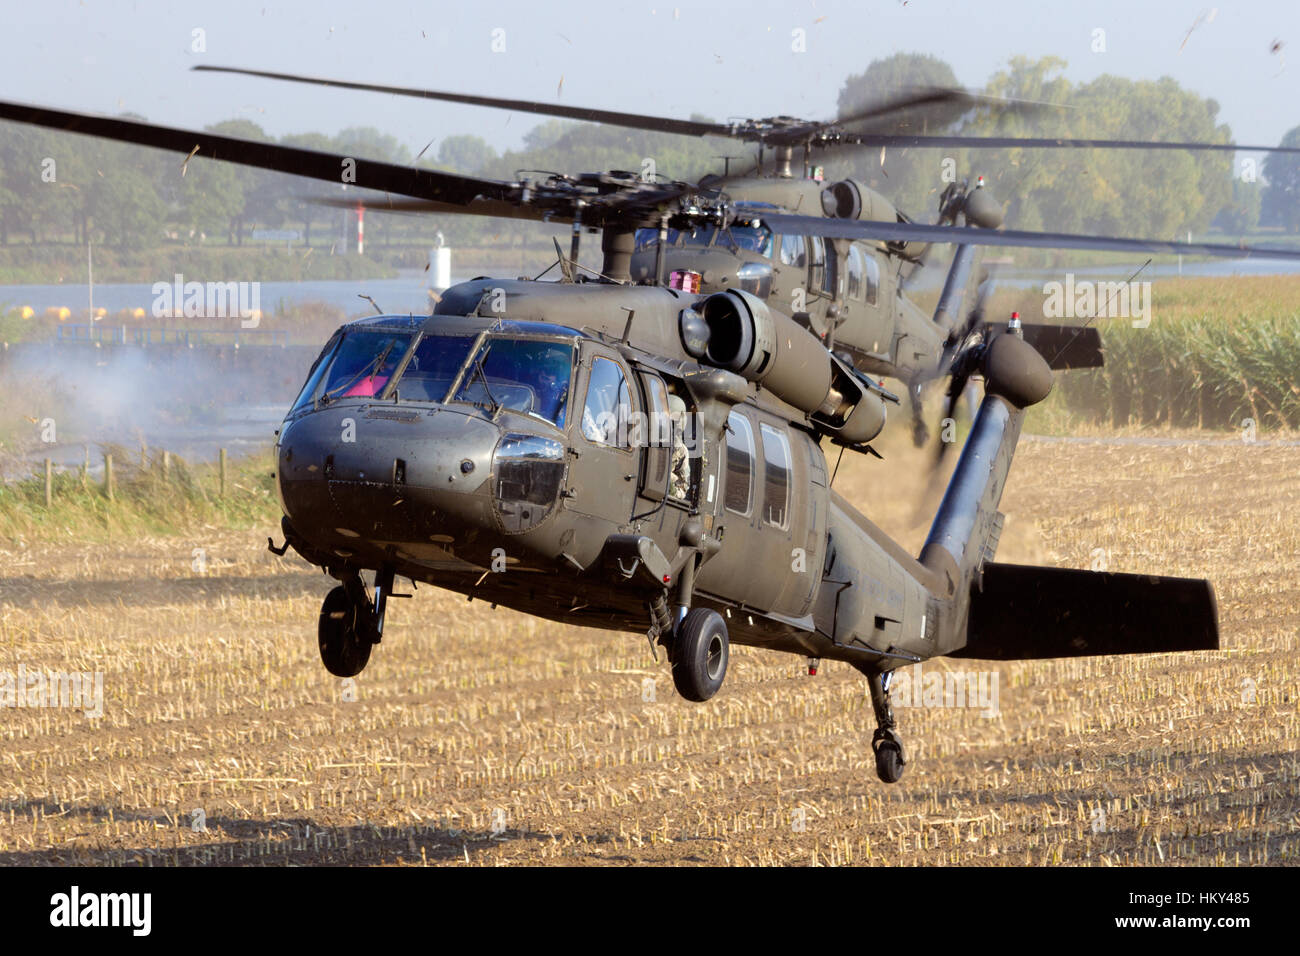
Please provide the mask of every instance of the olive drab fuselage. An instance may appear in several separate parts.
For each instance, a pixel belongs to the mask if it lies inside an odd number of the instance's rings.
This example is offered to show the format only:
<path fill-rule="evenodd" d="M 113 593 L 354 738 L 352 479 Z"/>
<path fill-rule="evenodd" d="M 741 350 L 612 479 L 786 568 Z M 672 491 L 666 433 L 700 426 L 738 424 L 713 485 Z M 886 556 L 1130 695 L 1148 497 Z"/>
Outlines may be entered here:
<path fill-rule="evenodd" d="M 901 281 L 918 268 L 923 249 L 915 244 L 893 244 L 777 234 L 761 226 L 754 229 L 742 224 L 727 230 L 670 231 L 666 237 L 664 275 L 688 270 L 700 274 L 702 294 L 738 288 L 753 292 L 809 329 L 829 348 L 847 356 L 862 372 L 910 381 L 931 372 L 943 344 L 943 330 L 901 291 Z M 728 181 L 727 192 L 755 206 L 768 206 L 774 211 L 812 211 L 829 216 L 893 221 L 901 215 L 882 195 L 851 179 L 831 184 L 808 178 L 761 177 Z M 634 282 L 652 282 L 656 276 L 659 230 L 639 229 L 629 271 Z"/>
<path fill-rule="evenodd" d="M 856 659 L 858 642 L 884 652 L 926 655 L 942 650 L 917 626 L 926 605 L 923 570 L 830 490 L 824 446 L 807 415 L 735 374 L 699 363 L 682 347 L 678 316 L 698 298 L 675 290 L 607 284 L 477 280 L 448 289 L 433 317 L 381 316 L 350 323 L 339 336 L 389 332 L 459 341 L 481 337 L 554 344 L 572 350 L 570 380 L 561 422 L 506 406 L 510 396 L 480 394 L 476 368 L 464 372 L 466 402 L 402 392 L 409 368 L 390 396 L 360 394 L 298 403 L 282 427 L 276 451 L 286 538 L 308 559 L 329 569 L 392 567 L 397 574 L 536 615 L 574 624 L 646 632 L 648 600 L 673 590 L 682 574 L 693 574 L 693 601 L 725 613 L 732 640 L 818 657 Z M 621 435 L 593 437 L 591 408 L 597 378 L 622 382 Z M 540 493 L 518 494 L 512 449 L 551 449 L 543 466 L 557 477 L 534 481 Z M 654 431 L 670 415 L 668 395 L 684 399 L 688 429 Z M 689 480 L 683 497 L 672 494 L 671 473 L 685 451 Z M 654 545 L 649 559 L 621 548 L 623 541 L 648 538 Z M 901 559 L 917 567 L 922 577 L 905 572 Z"/>

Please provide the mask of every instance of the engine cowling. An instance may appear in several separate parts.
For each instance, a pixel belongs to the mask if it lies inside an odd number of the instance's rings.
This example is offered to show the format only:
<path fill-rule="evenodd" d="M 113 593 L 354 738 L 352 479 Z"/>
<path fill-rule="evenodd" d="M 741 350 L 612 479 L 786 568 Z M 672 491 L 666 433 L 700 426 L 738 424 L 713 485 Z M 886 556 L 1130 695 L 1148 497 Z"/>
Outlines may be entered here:
<path fill-rule="evenodd" d="M 734 289 L 709 296 L 681 314 L 681 337 L 687 352 L 700 361 L 739 374 L 748 381 L 760 384 L 781 400 L 803 412 L 824 432 L 852 443 L 868 442 L 882 431 L 887 416 L 883 399 L 864 385 L 850 368 L 830 353 L 816 336 L 787 316 L 769 308 L 762 300 L 747 292 Z"/>
<path fill-rule="evenodd" d="M 898 214 L 897 209 L 882 195 L 859 181 L 846 178 L 824 187 L 821 194 L 822 209 L 825 215 L 832 218 L 861 220 L 894 221 Z"/>
<path fill-rule="evenodd" d="M 830 184 L 822 190 L 821 199 L 823 214 L 832 218 L 885 222 L 909 222 L 910 220 L 882 195 L 859 181 L 847 179 Z M 925 247 L 925 243 L 899 241 L 889 243 L 890 248 L 905 258 L 917 258 Z"/>

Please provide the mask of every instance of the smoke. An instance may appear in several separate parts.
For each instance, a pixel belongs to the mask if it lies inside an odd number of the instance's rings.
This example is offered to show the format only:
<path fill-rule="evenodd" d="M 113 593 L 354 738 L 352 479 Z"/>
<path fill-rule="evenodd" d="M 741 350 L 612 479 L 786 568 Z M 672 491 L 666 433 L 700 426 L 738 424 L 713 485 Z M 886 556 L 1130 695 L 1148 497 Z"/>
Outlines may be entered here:
<path fill-rule="evenodd" d="M 75 344 L 13 344 L 0 353 L 0 467 L 5 477 L 30 473 L 32 466 L 47 456 L 62 468 L 81 464 L 88 445 L 93 458 L 96 447 L 111 444 L 163 448 L 193 460 L 215 457 L 220 446 L 236 454 L 273 443 L 275 429 L 298 392 L 319 349 L 313 346 L 185 347 L 177 344 L 151 347 Z"/>

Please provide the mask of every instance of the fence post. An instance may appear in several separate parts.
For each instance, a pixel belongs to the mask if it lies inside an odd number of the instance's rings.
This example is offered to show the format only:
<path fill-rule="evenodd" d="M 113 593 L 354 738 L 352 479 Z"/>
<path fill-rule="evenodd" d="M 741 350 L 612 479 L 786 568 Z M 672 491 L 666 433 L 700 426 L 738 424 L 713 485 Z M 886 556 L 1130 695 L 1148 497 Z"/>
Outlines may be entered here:
<path fill-rule="evenodd" d="M 162 469 L 164 482 L 169 481 L 170 461 L 170 452 L 164 449 L 162 457 Z"/>
<path fill-rule="evenodd" d="M 105 454 L 105 490 L 108 500 L 114 500 L 114 486 L 113 459 L 111 454 Z"/>
<path fill-rule="evenodd" d="M 52 483 L 53 479 L 52 462 L 47 456 L 44 460 L 45 494 L 45 507 L 48 509 L 52 507 Z"/>
<path fill-rule="evenodd" d="M 224 447 L 219 449 L 219 496 L 224 498 L 226 493 L 227 477 L 227 452 Z"/>

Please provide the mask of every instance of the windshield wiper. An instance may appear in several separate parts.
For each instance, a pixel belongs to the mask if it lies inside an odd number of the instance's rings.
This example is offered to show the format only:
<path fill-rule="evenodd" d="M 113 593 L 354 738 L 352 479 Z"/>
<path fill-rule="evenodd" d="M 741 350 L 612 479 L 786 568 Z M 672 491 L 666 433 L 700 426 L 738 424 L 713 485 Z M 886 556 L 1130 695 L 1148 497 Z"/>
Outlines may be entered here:
<path fill-rule="evenodd" d="M 393 349 L 397 340 L 393 338 L 371 363 L 356 373 L 352 378 L 340 385 L 324 393 L 318 401 L 319 403 L 328 404 L 338 392 L 348 389 L 365 377 L 372 377 L 382 369 L 384 363 Z"/>
<path fill-rule="evenodd" d="M 491 391 L 484 369 L 483 360 L 486 354 L 486 350 L 480 355 L 474 365 L 475 370 L 481 380 L 487 397 L 492 407 L 491 417 L 495 419 L 499 412 L 504 406 L 497 402 Z"/>

